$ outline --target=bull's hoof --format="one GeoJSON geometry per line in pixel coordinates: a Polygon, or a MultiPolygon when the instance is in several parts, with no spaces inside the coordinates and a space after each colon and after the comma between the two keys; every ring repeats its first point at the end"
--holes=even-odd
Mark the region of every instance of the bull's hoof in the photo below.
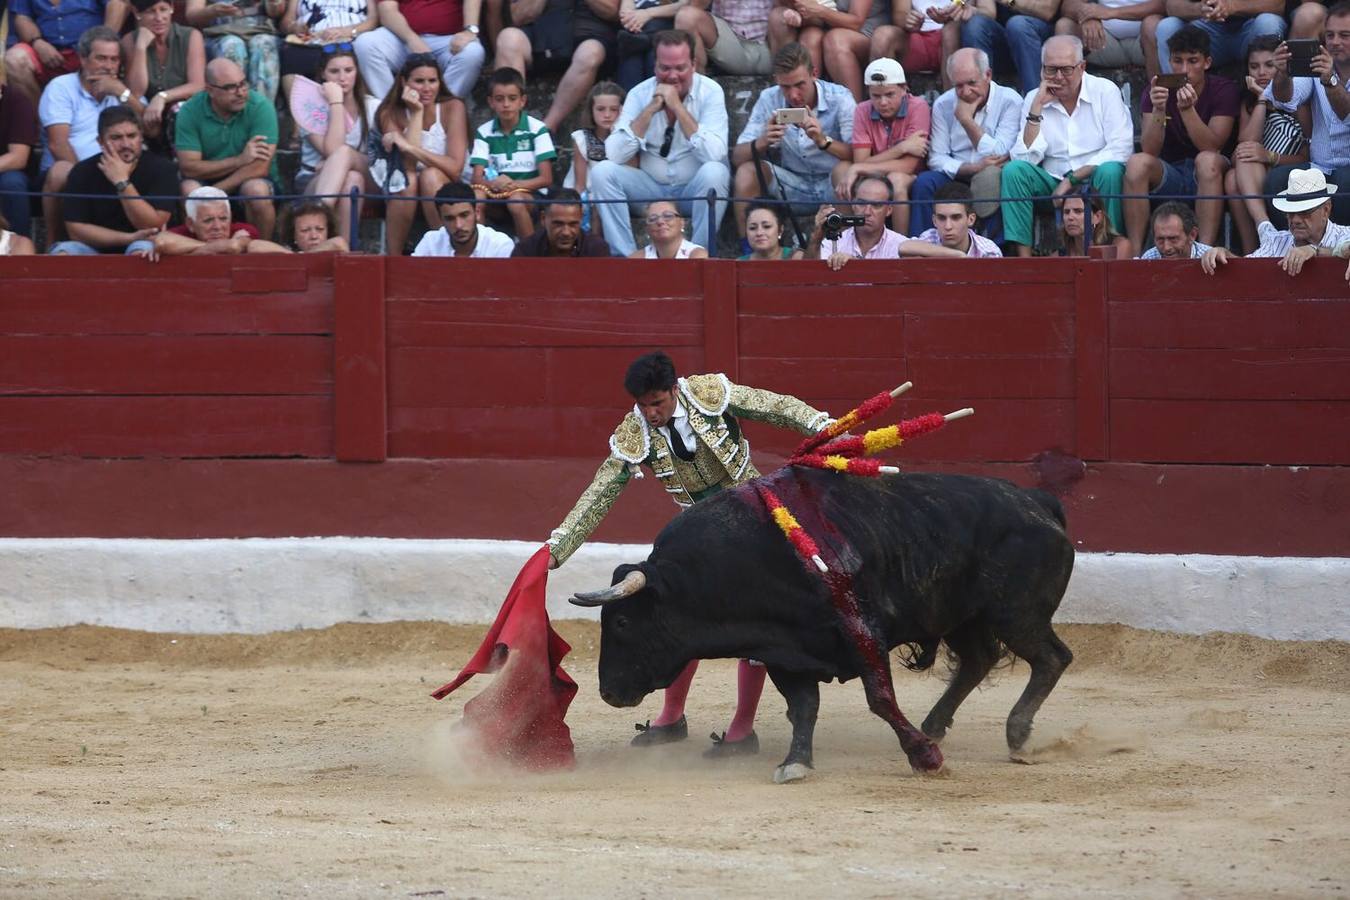
{"type": "Polygon", "coordinates": [[[810,774],[811,768],[803,763],[782,764],[775,769],[773,780],[777,784],[791,783],[803,780],[810,774]]]}
{"type": "Polygon", "coordinates": [[[917,772],[923,774],[931,774],[936,773],[943,769],[944,761],[943,755],[936,744],[930,741],[925,743],[922,747],[916,748],[908,757],[912,768],[917,772]]]}

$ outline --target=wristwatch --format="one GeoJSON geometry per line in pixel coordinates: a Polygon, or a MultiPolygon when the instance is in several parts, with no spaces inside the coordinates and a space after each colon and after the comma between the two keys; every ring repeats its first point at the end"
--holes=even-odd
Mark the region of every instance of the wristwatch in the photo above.
{"type": "Polygon", "coordinates": [[[828,151],[834,141],[832,137],[827,135],[825,140],[822,144],[818,145],[818,149],[822,151],[828,151]]]}
{"type": "Polygon", "coordinates": [[[132,91],[127,87],[122,93],[118,95],[118,102],[121,104],[126,104],[132,96],[132,91]]]}
{"type": "Polygon", "coordinates": [[[480,29],[479,25],[466,25],[465,30],[476,36],[479,35],[480,29]]]}
{"type": "Polygon", "coordinates": [[[125,179],[117,181],[113,185],[114,189],[117,194],[120,194],[130,186],[130,181],[125,179]]]}
{"type": "Polygon", "coordinates": [[[1334,89],[1339,86],[1340,83],[1337,72],[1333,71],[1330,77],[1328,86],[1334,89]]]}

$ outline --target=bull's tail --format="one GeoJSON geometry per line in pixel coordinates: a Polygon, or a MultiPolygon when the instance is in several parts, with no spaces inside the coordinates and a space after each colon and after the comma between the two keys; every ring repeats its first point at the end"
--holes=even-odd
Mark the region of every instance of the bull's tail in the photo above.
{"type": "Polygon", "coordinates": [[[897,648],[897,654],[902,665],[911,671],[925,671],[931,668],[935,663],[941,642],[939,638],[924,642],[913,642],[904,644],[897,648]]]}
{"type": "Polygon", "coordinates": [[[1030,488],[1025,491],[1035,502],[1047,512],[1060,524],[1061,528],[1067,528],[1067,522],[1062,505],[1057,497],[1046,491],[1034,488],[1030,488]]]}

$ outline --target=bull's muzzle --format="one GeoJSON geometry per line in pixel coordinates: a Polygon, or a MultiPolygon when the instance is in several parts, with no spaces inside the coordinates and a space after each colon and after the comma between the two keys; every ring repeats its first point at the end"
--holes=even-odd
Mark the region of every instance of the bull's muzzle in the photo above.
{"type": "Polygon", "coordinates": [[[599,591],[578,593],[568,601],[580,607],[597,607],[618,599],[630,596],[641,590],[646,584],[645,574],[639,570],[633,570],[622,581],[608,588],[599,591]]]}

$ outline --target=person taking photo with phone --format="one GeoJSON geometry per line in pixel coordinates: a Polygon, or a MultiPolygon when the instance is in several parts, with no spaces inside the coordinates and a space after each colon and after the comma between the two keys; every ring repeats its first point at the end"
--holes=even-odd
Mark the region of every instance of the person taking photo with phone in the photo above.
{"type": "MultiPolygon", "coordinates": [[[[1274,52],[1275,74],[1263,97],[1276,109],[1292,113],[1305,104],[1311,106],[1312,128],[1310,143],[1311,164],[1340,189],[1333,203],[1333,219],[1350,223],[1350,92],[1346,89],[1350,76],[1350,0],[1342,0],[1328,9],[1324,36],[1325,44],[1310,60],[1311,77],[1292,77],[1290,73],[1290,52],[1287,44],[1283,44],[1274,52]]],[[[1288,181],[1295,165],[1274,166],[1267,174],[1263,192],[1268,195],[1279,192],[1288,181]]],[[[1268,203],[1272,222],[1278,227],[1284,227],[1285,218],[1279,209],[1268,203]]]]}
{"type": "Polygon", "coordinates": [[[745,237],[748,200],[757,197],[781,199],[790,204],[794,213],[805,214],[834,198],[833,174],[850,160],[856,101],[846,87],[818,79],[808,51],[799,43],[788,43],[774,54],[772,68],[775,85],[761,92],[746,125],[731,152],[734,196],[739,200],[733,205],[741,254],[751,252],[745,237]]]}
{"type": "Polygon", "coordinates": [[[1198,194],[1209,199],[1194,200],[1201,242],[1211,245],[1217,243],[1223,210],[1223,186],[1241,99],[1237,85],[1229,79],[1208,73],[1212,62],[1208,32],[1189,24],[1171,37],[1170,75],[1155,76],[1140,100],[1142,126],[1141,149],[1127,160],[1124,177],[1124,194],[1133,195],[1123,200],[1126,231],[1130,244],[1130,258],[1141,254],[1149,221],[1150,201],[1144,194],[1159,194],[1164,200],[1189,199],[1198,194]]]}

